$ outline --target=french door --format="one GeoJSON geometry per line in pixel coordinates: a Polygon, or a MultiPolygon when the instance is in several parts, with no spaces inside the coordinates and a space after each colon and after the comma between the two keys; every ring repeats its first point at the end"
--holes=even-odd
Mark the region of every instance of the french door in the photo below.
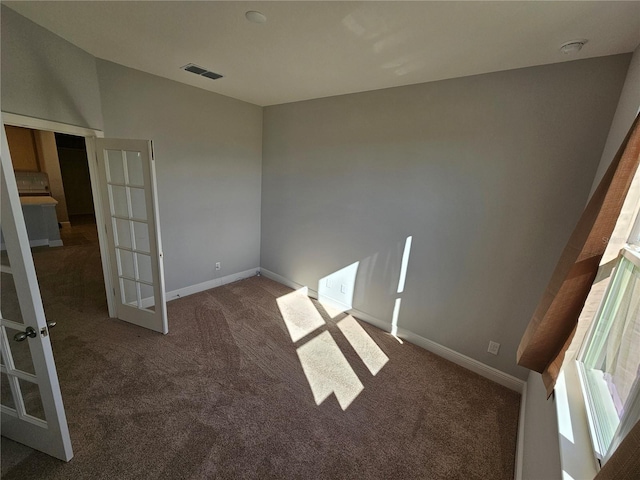
{"type": "Polygon", "coordinates": [[[155,167],[151,142],[146,140],[129,140],[96,138],[96,149],[103,209],[108,242],[111,275],[117,318],[162,333],[168,333],[161,241],[158,221],[155,173],[155,167]]]}
{"type": "Polygon", "coordinates": [[[0,180],[1,200],[0,225],[3,246],[0,271],[0,346],[1,434],[6,437],[65,461],[70,460],[73,455],[66,418],[49,336],[49,329],[54,325],[46,321],[18,193],[4,127],[2,123],[0,180]]]}
{"type": "MultiPolygon", "coordinates": [[[[0,185],[1,200],[0,305],[0,405],[1,435],[65,461],[74,457],[48,330],[56,324],[46,321],[4,128],[2,123],[0,185]]],[[[95,139],[100,192],[108,241],[109,269],[117,318],[163,333],[168,332],[161,245],[158,221],[154,162],[150,141],[103,139],[95,139]]]]}

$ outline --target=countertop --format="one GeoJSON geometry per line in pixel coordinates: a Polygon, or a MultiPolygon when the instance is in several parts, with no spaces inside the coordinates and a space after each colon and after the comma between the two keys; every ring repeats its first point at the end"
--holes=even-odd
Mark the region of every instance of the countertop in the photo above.
{"type": "Polygon", "coordinates": [[[24,196],[19,198],[22,206],[28,205],[41,206],[56,206],[59,202],[50,196],[24,196]]]}

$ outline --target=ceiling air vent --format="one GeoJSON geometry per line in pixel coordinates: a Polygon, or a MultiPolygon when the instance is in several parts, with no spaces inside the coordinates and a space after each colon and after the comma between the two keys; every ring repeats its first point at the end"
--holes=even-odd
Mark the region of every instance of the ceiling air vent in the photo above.
{"type": "Polygon", "coordinates": [[[209,78],[215,80],[223,77],[223,76],[214,72],[205,69],[197,65],[190,63],[180,68],[189,72],[209,78]]]}
{"type": "Polygon", "coordinates": [[[222,75],[209,71],[205,71],[207,72],[200,74],[203,76],[214,80],[220,78],[222,78],[222,75]]]}

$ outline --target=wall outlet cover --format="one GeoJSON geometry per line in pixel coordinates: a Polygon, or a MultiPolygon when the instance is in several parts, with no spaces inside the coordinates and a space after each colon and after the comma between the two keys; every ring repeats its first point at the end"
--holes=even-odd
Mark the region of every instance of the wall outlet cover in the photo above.
{"type": "Polygon", "coordinates": [[[496,342],[492,341],[490,341],[489,344],[487,351],[492,354],[494,355],[498,355],[500,344],[496,342]]]}

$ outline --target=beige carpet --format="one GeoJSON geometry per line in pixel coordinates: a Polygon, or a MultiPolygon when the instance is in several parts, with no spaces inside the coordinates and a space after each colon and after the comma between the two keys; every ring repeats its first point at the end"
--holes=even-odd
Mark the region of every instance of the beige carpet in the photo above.
{"type": "Polygon", "coordinates": [[[465,479],[513,479],[519,395],[408,343],[401,344],[388,334],[360,321],[364,333],[360,343],[352,337],[359,327],[351,324],[351,341],[337,324],[345,318],[345,313],[331,319],[316,301],[313,305],[325,324],[294,343],[276,301],[292,290],[260,276],[168,303],[170,333],[165,336],[107,317],[99,258],[94,244],[63,247],[54,256],[50,249],[39,249],[35,256],[48,318],[59,322],[51,336],[75,454],[70,463],[61,462],[2,437],[2,479],[465,479]],[[309,345],[319,345],[319,336],[328,341],[339,360],[321,359],[319,368],[309,370],[310,363],[319,360],[309,345]],[[344,410],[333,393],[317,403],[315,397],[327,396],[327,386],[318,384],[324,373],[339,384],[344,410]],[[332,376],[343,367],[350,383],[359,382],[362,388],[342,384],[332,376]]]}

